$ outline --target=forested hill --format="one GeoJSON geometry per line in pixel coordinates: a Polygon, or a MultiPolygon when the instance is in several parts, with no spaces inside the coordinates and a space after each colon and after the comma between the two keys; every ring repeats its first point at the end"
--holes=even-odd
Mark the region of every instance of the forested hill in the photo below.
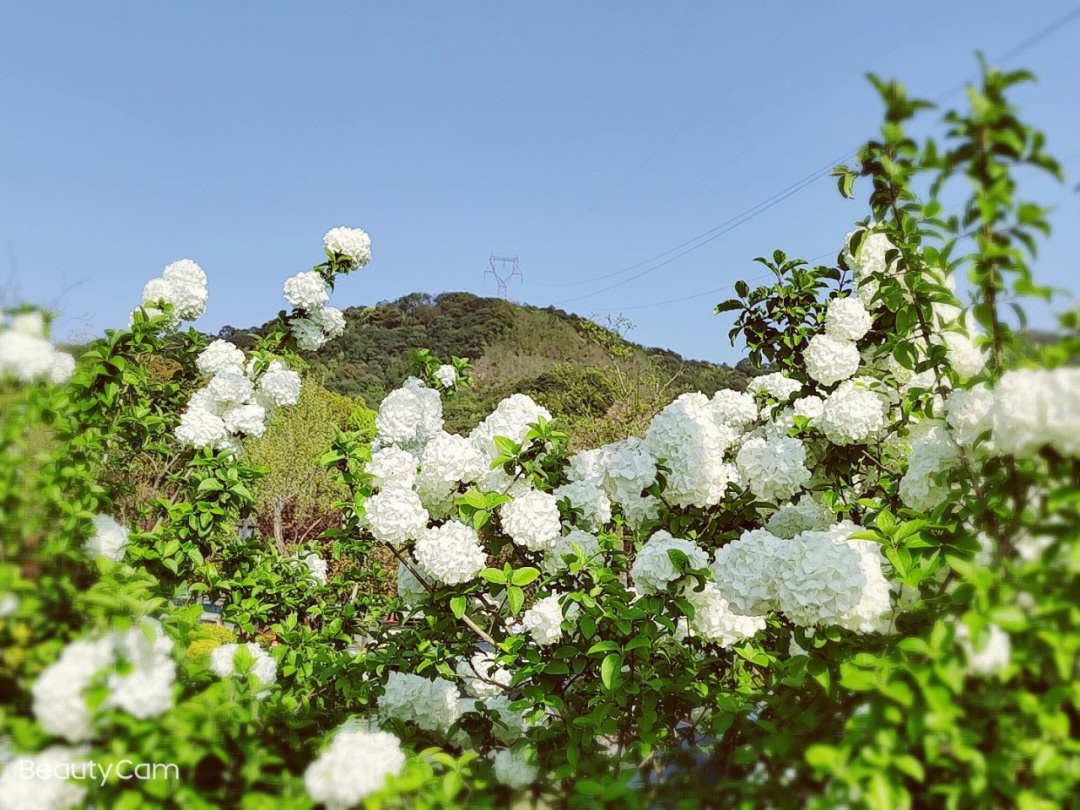
{"type": "MultiPolygon", "coordinates": [[[[563,420],[577,441],[616,438],[641,427],[658,406],[684,391],[699,390],[709,393],[724,387],[745,388],[746,375],[728,366],[684,359],[672,351],[642,347],[589,320],[554,309],[543,309],[461,292],[431,296],[417,293],[372,307],[345,309],[347,325],[344,335],[306,357],[311,364],[311,373],[330,390],[353,396],[372,407],[409,375],[409,350],[425,347],[442,360],[454,355],[470,358],[475,367],[473,384],[445,408],[449,430],[468,430],[503,397],[518,390],[529,394],[563,420]]],[[[243,334],[230,332],[232,339],[242,344],[243,334]]],[[[718,327],[717,340],[726,339],[718,327]]]]}

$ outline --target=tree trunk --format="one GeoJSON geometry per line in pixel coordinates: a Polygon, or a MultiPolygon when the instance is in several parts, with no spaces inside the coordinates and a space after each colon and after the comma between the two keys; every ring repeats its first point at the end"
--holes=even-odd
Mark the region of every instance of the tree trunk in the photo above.
{"type": "Polygon", "coordinates": [[[273,529],[276,546],[278,550],[282,555],[286,555],[286,550],[282,530],[282,522],[283,502],[280,500],[275,500],[273,508],[273,529]]]}

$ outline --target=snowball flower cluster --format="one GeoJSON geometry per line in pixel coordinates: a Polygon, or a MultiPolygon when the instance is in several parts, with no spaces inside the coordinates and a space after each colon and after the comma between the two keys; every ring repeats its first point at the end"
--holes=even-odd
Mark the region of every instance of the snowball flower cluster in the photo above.
{"type": "Polygon", "coordinates": [[[528,395],[517,393],[500,401],[493,412],[486,417],[470,434],[469,439],[484,461],[485,470],[483,488],[489,490],[502,489],[510,482],[502,469],[490,470],[490,463],[499,453],[494,441],[495,437],[500,436],[522,445],[522,449],[527,449],[525,438],[532,424],[541,420],[551,420],[551,415],[549,411],[536,403],[528,395]]]}
{"type": "Polygon", "coordinates": [[[1025,457],[1033,456],[1046,445],[1067,457],[1080,457],[1080,369],[1072,367],[1060,367],[1053,369],[1019,369],[1005,372],[992,392],[994,401],[989,417],[992,426],[994,446],[999,453],[1025,457]]]}
{"type": "Polygon", "coordinates": [[[552,546],[545,554],[542,564],[543,569],[549,573],[553,574],[566,569],[567,563],[563,558],[567,556],[577,556],[578,553],[576,549],[580,548],[584,560],[594,557],[600,553],[600,544],[598,538],[594,535],[579,529],[574,529],[567,533],[557,538],[552,546]]]}
{"type": "Polygon", "coordinates": [[[580,481],[590,483],[604,490],[611,502],[620,505],[629,525],[636,528],[644,520],[654,515],[659,507],[659,502],[651,496],[642,496],[643,490],[652,485],[656,477],[656,461],[644,440],[636,437],[630,437],[625,440],[578,453],[569,460],[568,478],[575,482],[580,481]]]}
{"type": "Polygon", "coordinates": [[[273,360],[258,379],[256,401],[268,411],[274,407],[290,406],[298,404],[301,386],[301,379],[299,373],[289,369],[280,360],[273,360]]]}
{"type": "Polygon", "coordinates": [[[810,478],[810,470],[805,466],[806,450],[801,440],[785,436],[769,439],[754,437],[743,443],[736,456],[736,464],[743,479],[754,494],[763,500],[778,501],[789,499],[801,490],[810,478]]]}
{"type": "Polygon", "coordinates": [[[370,460],[366,463],[364,471],[372,477],[373,488],[380,489],[392,486],[398,486],[411,489],[416,481],[418,464],[417,458],[410,452],[394,445],[389,445],[373,452],[370,460]]]}
{"type": "Polygon", "coordinates": [[[694,617],[689,623],[690,631],[705,640],[726,648],[742,640],[753,636],[766,627],[765,618],[760,616],[746,616],[735,613],[714,582],[706,582],[700,591],[688,585],[683,591],[683,596],[694,609],[694,617]]]}
{"type": "Polygon", "coordinates": [[[231,677],[236,671],[236,655],[241,648],[245,648],[253,660],[247,672],[263,685],[268,686],[276,682],[277,672],[277,661],[259,645],[251,642],[244,644],[231,643],[218,646],[211,651],[209,663],[211,670],[220,678],[225,679],[231,677]]]}
{"type": "Polygon", "coordinates": [[[859,565],[865,581],[859,600],[854,607],[840,618],[837,623],[844,628],[861,633],[884,632],[888,629],[888,622],[891,609],[890,586],[882,571],[883,556],[880,545],[870,540],[852,539],[851,535],[859,529],[850,521],[845,520],[831,527],[827,533],[836,544],[845,545],[860,555],[859,565]]]}
{"type": "Polygon", "coordinates": [[[243,351],[234,345],[223,339],[216,339],[207,346],[196,358],[196,367],[201,374],[209,377],[228,370],[241,368],[246,360],[243,351]]]}
{"type": "Polygon", "coordinates": [[[174,700],[173,691],[177,668],[171,656],[173,644],[156,620],[146,619],[113,638],[117,656],[131,665],[128,670],[111,674],[106,682],[110,692],[104,705],[119,709],[139,719],[145,719],[158,716],[172,708],[174,700]]]}
{"type": "Polygon", "coordinates": [[[486,566],[486,554],[480,543],[478,534],[473,528],[457,520],[449,520],[441,525],[424,530],[414,546],[414,555],[419,566],[437,582],[449,586],[458,585],[471,580],[486,566]]]}
{"type": "Polygon", "coordinates": [[[838,340],[855,342],[863,338],[869,330],[872,322],[872,318],[860,299],[856,297],[832,298],[827,306],[825,322],[825,332],[838,340]]]}
{"type": "Polygon", "coordinates": [[[726,425],[739,432],[758,418],[759,410],[752,393],[730,389],[719,389],[710,400],[710,408],[713,418],[719,424],[726,425]]]}
{"type": "Polygon", "coordinates": [[[346,810],[356,806],[369,795],[385,787],[388,777],[400,774],[405,764],[406,758],[396,737],[388,732],[363,730],[346,726],[336,731],[328,748],[307,767],[304,776],[305,788],[313,801],[323,804],[329,810],[346,810]]]}
{"type": "Polygon", "coordinates": [[[368,499],[365,505],[365,511],[368,529],[377,541],[399,548],[421,536],[428,524],[429,516],[418,495],[409,488],[399,485],[393,485],[382,488],[368,499]]]}
{"type": "MultiPolygon", "coordinates": [[[[964,447],[973,448],[978,437],[991,428],[991,414],[994,404],[994,395],[982,382],[969,389],[955,389],[947,395],[945,402],[946,421],[956,441],[964,447]]],[[[992,437],[987,444],[983,445],[983,450],[991,450],[993,446],[992,437]]]]}
{"type": "Polygon", "coordinates": [[[123,526],[110,516],[101,514],[93,518],[94,533],[86,542],[86,551],[92,557],[104,557],[110,561],[117,562],[123,558],[129,536],[129,531],[127,527],[123,526]]]}
{"type": "Polygon", "coordinates": [[[880,396],[853,381],[845,381],[826,398],[821,415],[816,422],[832,444],[847,445],[865,441],[875,435],[885,426],[885,413],[884,404],[880,396]]]}
{"type": "Polygon", "coordinates": [[[198,264],[188,258],[167,265],[161,276],[150,280],[144,287],[141,300],[144,309],[151,317],[160,313],[155,305],[162,300],[172,306],[171,321],[174,327],[181,322],[196,320],[204,314],[208,297],[206,274],[198,264]]]}
{"type": "Polygon", "coordinates": [[[735,466],[724,462],[724,454],[737,438],[737,434],[730,426],[717,424],[712,415],[708,398],[699,392],[683,394],[659,412],[650,423],[646,436],[647,449],[654,457],[666,459],[669,470],[665,496],[672,504],[680,506],[712,506],[723,498],[730,483],[739,481],[735,466]]]}
{"type": "Polygon", "coordinates": [[[352,268],[361,267],[369,263],[371,256],[371,238],[363,229],[342,227],[334,227],[324,235],[323,242],[325,252],[331,257],[336,255],[344,257],[350,260],[352,268]]]}
{"type": "Polygon", "coordinates": [[[956,638],[966,657],[969,672],[973,675],[986,677],[1000,673],[1009,666],[1011,655],[1011,643],[1009,635],[997,625],[991,624],[986,626],[984,635],[978,644],[972,640],[970,631],[966,624],[960,623],[956,627],[956,638]]]}
{"type": "Polygon", "coordinates": [[[668,583],[675,581],[683,576],[671,558],[670,551],[681,552],[687,559],[686,567],[696,569],[708,567],[707,553],[693,541],[673,537],[668,531],[660,530],[651,535],[644,545],[638,548],[630,573],[635,587],[642,595],[666,590],[668,583]]]}
{"type": "Polygon", "coordinates": [[[60,746],[52,746],[32,756],[18,756],[5,763],[0,771],[0,810],[64,810],[81,805],[88,790],[82,783],[68,776],[89,773],[89,764],[85,755],[78,751],[60,746]],[[26,773],[34,774],[27,779],[26,773]]]}
{"type": "Polygon", "coordinates": [[[25,384],[45,379],[55,384],[63,384],[73,375],[76,360],[69,354],[58,350],[44,337],[44,319],[40,312],[29,312],[13,316],[9,328],[0,328],[0,378],[10,376],[25,384]]]}
{"type": "Polygon", "coordinates": [[[303,313],[292,318],[290,323],[299,347],[303,350],[314,351],[320,348],[327,340],[338,337],[343,333],[345,326],[344,316],[338,309],[328,306],[329,292],[322,276],[317,271],[306,271],[287,279],[283,288],[284,297],[294,309],[303,313]]]}
{"type": "Polygon", "coordinates": [[[568,500],[572,508],[581,513],[580,520],[585,527],[592,529],[598,529],[609,522],[611,518],[611,502],[605,491],[595,484],[587,481],[574,481],[557,488],[553,492],[555,498],[560,501],[564,499],[568,500]]]}
{"type": "Polygon", "coordinates": [[[497,665],[491,652],[486,650],[481,650],[458,662],[455,671],[462,680],[466,692],[474,697],[482,699],[496,697],[505,693],[512,680],[512,676],[509,671],[497,665]]]}
{"type": "Polygon", "coordinates": [[[42,671],[31,688],[33,712],[43,730],[52,735],[62,737],[70,742],[81,742],[93,737],[93,716],[87,704],[84,692],[97,674],[115,662],[114,640],[110,637],[77,640],[65,647],[56,661],[42,671]]]}
{"type": "Polygon", "coordinates": [[[781,402],[787,401],[792,395],[802,390],[803,387],[801,383],[780,372],[774,372],[753,378],[748,385],[749,390],[760,395],[767,395],[781,402]]]}
{"type": "MultiPolygon", "coordinates": [[[[564,615],[559,600],[560,594],[554,593],[546,597],[539,599],[523,614],[522,623],[524,628],[538,645],[543,646],[554,644],[561,640],[563,633],[561,625],[564,615]]],[[[569,610],[571,614],[576,612],[577,604],[573,603],[569,610]]]]}
{"type": "Polygon", "coordinates": [[[723,546],[715,552],[711,569],[718,588],[736,613],[750,616],[767,614],[775,606],[770,569],[782,541],[766,530],[756,529],[745,531],[738,539],[723,546]]]}
{"type": "Polygon", "coordinates": [[[414,674],[391,671],[389,675],[383,693],[377,700],[378,713],[381,717],[414,724],[421,729],[427,731],[446,733],[461,715],[463,709],[460,691],[454,684],[440,677],[431,680],[414,674]]]}
{"type": "Polygon", "coordinates": [[[304,557],[302,561],[312,579],[320,585],[325,585],[328,577],[328,566],[326,561],[317,554],[312,553],[304,557]]]}
{"type": "Polygon", "coordinates": [[[853,237],[859,232],[849,233],[846,238],[843,253],[844,261],[852,271],[856,280],[858,298],[867,308],[879,308],[883,302],[873,300],[880,286],[880,278],[895,265],[895,259],[891,265],[886,258],[889,251],[897,249],[885,233],[872,230],[864,236],[854,253],[851,249],[853,237]]]}
{"type": "MultiPolygon", "coordinates": [[[[396,582],[398,595],[407,606],[413,606],[418,604],[428,597],[428,591],[404,563],[399,562],[397,572],[396,582]]],[[[419,571],[420,575],[424,576],[423,571],[419,571]]]]}
{"type": "Polygon", "coordinates": [[[448,500],[461,484],[468,484],[478,479],[485,473],[487,465],[474,445],[468,438],[441,431],[427,441],[420,459],[420,472],[417,481],[417,491],[427,507],[432,510],[436,504],[448,500]]]}
{"type": "Polygon", "coordinates": [[[804,494],[797,502],[783,505],[766,520],[766,530],[780,539],[790,539],[804,531],[826,531],[832,523],[832,514],[813,498],[804,494]]]}
{"type": "Polygon", "coordinates": [[[561,525],[556,496],[539,490],[530,489],[502,505],[499,510],[503,530],[510,536],[514,543],[532,551],[543,551],[551,548],[561,531],[561,525]]]}
{"type": "Polygon", "coordinates": [[[500,750],[493,755],[493,767],[496,779],[499,783],[516,790],[524,789],[534,782],[538,774],[537,767],[529,762],[526,751],[519,749],[508,749],[500,750]]]}
{"type": "Polygon", "coordinates": [[[438,367],[433,375],[437,382],[444,388],[451,388],[456,384],[458,376],[457,371],[452,364],[443,364],[438,367]]]}
{"type": "Polygon", "coordinates": [[[858,369],[860,356],[856,345],[851,341],[826,333],[813,336],[802,354],[808,375],[822,386],[829,386],[852,377],[858,369]]]}
{"type": "Polygon", "coordinates": [[[781,541],[774,556],[770,572],[776,607],[798,626],[837,624],[860,603],[867,582],[861,566],[861,555],[848,545],[836,543],[828,534],[821,532],[803,532],[790,541],[781,541]]]}
{"type": "Polygon", "coordinates": [[[415,453],[421,453],[427,442],[443,431],[442,401],[438,392],[425,386],[418,378],[409,378],[401,387],[389,393],[380,405],[375,422],[377,440],[382,446],[396,444],[415,453]]]}
{"type": "Polygon", "coordinates": [[[905,505],[916,511],[929,512],[943,501],[948,491],[948,484],[937,481],[941,473],[958,467],[960,463],[959,450],[950,435],[941,427],[935,426],[928,430],[913,444],[908,460],[907,470],[900,482],[899,494],[905,505]]]}

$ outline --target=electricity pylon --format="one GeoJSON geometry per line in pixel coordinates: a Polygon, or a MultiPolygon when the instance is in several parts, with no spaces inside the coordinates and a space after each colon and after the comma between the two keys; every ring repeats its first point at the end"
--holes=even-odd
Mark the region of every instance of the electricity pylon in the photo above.
{"type": "Polygon", "coordinates": [[[497,296],[503,299],[508,299],[508,283],[515,277],[524,280],[519,267],[519,261],[517,256],[510,257],[491,254],[489,258],[489,267],[485,272],[485,277],[489,274],[493,276],[497,285],[497,296]]]}

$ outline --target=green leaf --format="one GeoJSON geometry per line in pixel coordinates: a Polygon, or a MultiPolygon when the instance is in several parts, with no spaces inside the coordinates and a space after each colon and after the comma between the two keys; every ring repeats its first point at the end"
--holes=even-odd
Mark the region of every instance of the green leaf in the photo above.
{"type": "Polygon", "coordinates": [[[514,585],[521,586],[528,585],[539,577],[540,573],[538,569],[530,567],[524,567],[514,571],[511,580],[514,585]]]}
{"type": "Polygon", "coordinates": [[[508,581],[506,574],[502,570],[493,568],[484,568],[479,575],[489,582],[496,584],[506,584],[508,581]]]}
{"type": "Polygon", "coordinates": [[[623,657],[617,653],[610,653],[603,661],[601,665],[601,679],[604,686],[610,690],[616,674],[621,670],[623,657]]]}
{"type": "Polygon", "coordinates": [[[467,599],[463,596],[453,596],[450,601],[450,606],[453,613],[456,618],[460,619],[464,616],[467,599]]]}
{"type": "Polygon", "coordinates": [[[512,614],[516,615],[520,610],[524,601],[524,593],[521,588],[512,585],[507,588],[507,603],[512,614]]]}

